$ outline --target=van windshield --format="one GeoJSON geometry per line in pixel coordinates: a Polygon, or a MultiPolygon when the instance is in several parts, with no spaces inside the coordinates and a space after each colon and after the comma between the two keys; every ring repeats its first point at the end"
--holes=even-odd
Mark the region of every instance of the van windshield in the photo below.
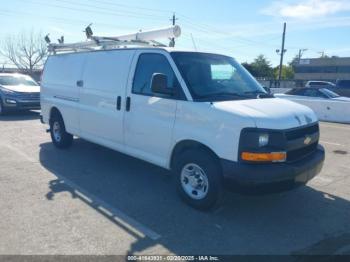
{"type": "Polygon", "coordinates": [[[233,59],[233,58],[221,55],[193,52],[173,52],[171,54],[195,101],[224,101],[229,100],[252,99],[256,98],[260,95],[267,95],[267,93],[259,83],[249,74],[247,70],[233,59]]]}
{"type": "Polygon", "coordinates": [[[0,85],[7,86],[16,86],[20,85],[31,86],[36,86],[38,85],[35,81],[28,77],[24,76],[19,76],[13,75],[15,76],[0,76],[0,85]]]}

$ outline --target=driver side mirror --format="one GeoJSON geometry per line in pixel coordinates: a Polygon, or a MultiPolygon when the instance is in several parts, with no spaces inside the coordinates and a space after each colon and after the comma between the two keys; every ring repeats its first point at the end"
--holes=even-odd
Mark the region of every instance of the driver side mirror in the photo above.
{"type": "Polygon", "coordinates": [[[158,73],[154,73],[152,77],[151,84],[151,89],[153,93],[158,94],[169,95],[173,95],[174,93],[173,89],[168,88],[167,83],[167,76],[164,74],[158,73]]]}

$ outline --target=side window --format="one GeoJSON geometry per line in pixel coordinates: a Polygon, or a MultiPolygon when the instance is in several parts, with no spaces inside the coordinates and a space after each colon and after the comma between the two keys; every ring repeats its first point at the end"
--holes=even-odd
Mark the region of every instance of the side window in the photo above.
{"type": "Polygon", "coordinates": [[[139,58],[137,66],[135,73],[133,85],[132,90],[133,93],[147,95],[152,96],[153,94],[151,88],[151,80],[154,73],[161,73],[166,75],[168,79],[168,88],[178,89],[180,85],[167,59],[164,55],[158,54],[142,54],[139,58]]]}
{"type": "Polygon", "coordinates": [[[308,89],[304,91],[304,96],[314,97],[318,97],[322,98],[326,97],[318,90],[316,89],[308,89]]]}
{"type": "Polygon", "coordinates": [[[303,96],[304,96],[305,90],[306,89],[297,89],[295,90],[290,92],[290,94],[294,95],[303,96]]]}

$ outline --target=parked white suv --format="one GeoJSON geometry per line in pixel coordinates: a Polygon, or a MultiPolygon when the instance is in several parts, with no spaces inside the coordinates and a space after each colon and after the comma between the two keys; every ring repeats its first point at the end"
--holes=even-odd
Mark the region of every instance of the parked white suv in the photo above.
{"type": "Polygon", "coordinates": [[[269,95],[242,66],[232,58],[217,54],[177,51],[165,48],[126,48],[118,49],[53,55],[48,58],[43,74],[41,100],[43,122],[50,125],[50,130],[53,143],[59,148],[69,147],[72,143],[73,135],[141,159],[173,171],[177,187],[182,198],[193,207],[206,210],[217,204],[222,194],[225,182],[229,181],[242,186],[257,186],[282,183],[305,184],[321,171],[325,155],[323,148],[319,144],[319,128],[317,118],[312,110],[307,107],[269,95]]]}

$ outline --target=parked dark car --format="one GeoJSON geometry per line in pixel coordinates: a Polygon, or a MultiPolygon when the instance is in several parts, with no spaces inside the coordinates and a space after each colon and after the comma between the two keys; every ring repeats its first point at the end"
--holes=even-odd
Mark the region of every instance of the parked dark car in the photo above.
{"type": "Polygon", "coordinates": [[[336,85],[332,90],[333,91],[342,96],[350,97],[350,80],[337,80],[336,85]]]}
{"type": "Polygon", "coordinates": [[[40,109],[40,87],[30,76],[19,74],[8,74],[0,73],[0,115],[2,115],[9,111],[29,110],[36,109],[40,109]]]}
{"type": "Polygon", "coordinates": [[[345,97],[350,97],[350,80],[338,80],[335,84],[331,82],[323,81],[308,81],[305,87],[308,88],[326,88],[336,93],[340,96],[345,97]]]}
{"type": "Polygon", "coordinates": [[[334,83],[325,81],[308,81],[305,87],[308,88],[330,88],[330,89],[335,87],[336,85],[334,83]]]}

